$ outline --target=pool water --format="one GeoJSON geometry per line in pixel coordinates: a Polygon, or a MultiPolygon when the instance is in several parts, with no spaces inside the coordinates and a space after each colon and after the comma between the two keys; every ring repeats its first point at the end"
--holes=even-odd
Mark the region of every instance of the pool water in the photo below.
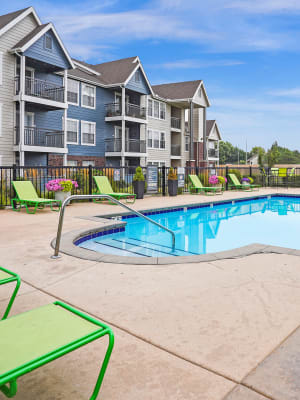
{"type": "Polygon", "coordinates": [[[300,198],[296,197],[275,196],[270,198],[260,198],[233,203],[218,204],[182,209],[178,211],[166,212],[148,216],[174,232],[176,237],[176,247],[174,252],[171,247],[171,234],[139,217],[125,219],[127,223],[125,231],[98,237],[83,242],[78,246],[107,254],[115,254],[123,256],[149,257],[181,256],[210,253],[227,250],[255,243],[300,249],[300,198]]]}

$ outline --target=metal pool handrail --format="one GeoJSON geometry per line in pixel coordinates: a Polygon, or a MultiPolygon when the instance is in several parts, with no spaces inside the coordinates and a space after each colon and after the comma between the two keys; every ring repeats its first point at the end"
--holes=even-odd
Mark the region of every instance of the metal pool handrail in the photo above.
{"type": "Polygon", "coordinates": [[[175,248],[175,236],[174,232],[162,225],[139,212],[131,208],[112,197],[108,195],[104,194],[96,194],[94,195],[72,195],[67,198],[63,203],[61,207],[57,232],[55,247],[54,253],[50,258],[59,258],[59,250],[60,246],[62,229],[64,217],[65,208],[69,203],[72,200],[97,199],[101,198],[109,200],[117,204],[135,214],[140,217],[170,233],[172,237],[172,250],[176,249],[175,248]]]}

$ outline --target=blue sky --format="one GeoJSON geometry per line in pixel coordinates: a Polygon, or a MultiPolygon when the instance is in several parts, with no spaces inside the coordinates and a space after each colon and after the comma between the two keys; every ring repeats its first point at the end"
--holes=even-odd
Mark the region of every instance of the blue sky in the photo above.
{"type": "Polygon", "coordinates": [[[300,0],[294,0],[139,0],[11,0],[4,5],[1,0],[1,14],[33,5],[43,22],[52,21],[72,56],[93,63],[138,55],[152,84],[197,79],[203,79],[211,105],[208,111],[208,119],[217,119],[223,139],[245,148],[246,139],[250,148],[255,145],[269,147],[275,139],[283,146],[300,150],[300,0]]]}

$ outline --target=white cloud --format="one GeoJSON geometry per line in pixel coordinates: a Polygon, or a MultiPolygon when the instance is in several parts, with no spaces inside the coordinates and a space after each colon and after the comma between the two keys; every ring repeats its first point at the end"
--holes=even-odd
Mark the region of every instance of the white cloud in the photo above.
{"type": "Polygon", "coordinates": [[[244,64],[244,62],[243,61],[233,60],[212,60],[208,61],[190,60],[180,60],[176,61],[163,63],[158,65],[159,68],[172,69],[196,69],[200,68],[219,67],[235,66],[244,64]]]}
{"type": "Polygon", "coordinates": [[[294,87],[296,88],[284,89],[280,89],[267,92],[267,94],[274,96],[283,97],[300,97],[300,87],[294,87]]]}
{"type": "Polygon", "coordinates": [[[235,0],[237,1],[232,1],[228,3],[225,7],[226,8],[238,9],[244,12],[251,13],[289,13],[300,12],[300,4],[299,0],[235,0]]]}

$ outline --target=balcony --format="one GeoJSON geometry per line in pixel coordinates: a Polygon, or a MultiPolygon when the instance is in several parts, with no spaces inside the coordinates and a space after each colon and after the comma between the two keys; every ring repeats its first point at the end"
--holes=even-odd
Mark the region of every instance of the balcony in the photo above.
{"type": "MultiPolygon", "coordinates": [[[[64,148],[64,132],[62,131],[32,127],[24,127],[24,141],[23,145],[28,146],[46,147],[57,148],[64,148]]],[[[20,132],[18,127],[16,127],[16,145],[18,145],[20,140],[20,132]]]]}
{"type": "Polygon", "coordinates": [[[171,117],[171,128],[175,128],[176,129],[181,130],[181,119],[176,117],[171,117]]]}
{"type": "MultiPolygon", "coordinates": [[[[54,84],[54,83],[38,79],[27,77],[25,77],[25,95],[61,103],[64,103],[64,87],[54,84]]],[[[15,93],[18,95],[20,91],[20,78],[16,76],[15,81],[15,93]]]]}
{"type": "MultiPolygon", "coordinates": [[[[126,139],[125,144],[125,152],[128,153],[146,153],[146,143],[144,140],[134,139],[126,139]]],[[[111,138],[113,139],[106,139],[105,142],[105,152],[108,153],[114,153],[121,152],[122,148],[122,141],[121,139],[117,139],[111,138]]]]}
{"type": "MultiPolygon", "coordinates": [[[[146,119],[146,108],[135,104],[127,103],[125,105],[125,115],[128,117],[136,118],[141,119],[146,119]]],[[[106,117],[110,118],[113,117],[118,117],[122,116],[122,107],[120,103],[110,103],[105,105],[106,109],[106,117]]]]}
{"type": "Polygon", "coordinates": [[[172,144],[171,147],[171,156],[181,156],[181,146],[179,145],[172,144]]]}
{"type": "Polygon", "coordinates": [[[208,149],[208,157],[213,158],[219,158],[219,154],[218,150],[214,149],[208,149]]]}

